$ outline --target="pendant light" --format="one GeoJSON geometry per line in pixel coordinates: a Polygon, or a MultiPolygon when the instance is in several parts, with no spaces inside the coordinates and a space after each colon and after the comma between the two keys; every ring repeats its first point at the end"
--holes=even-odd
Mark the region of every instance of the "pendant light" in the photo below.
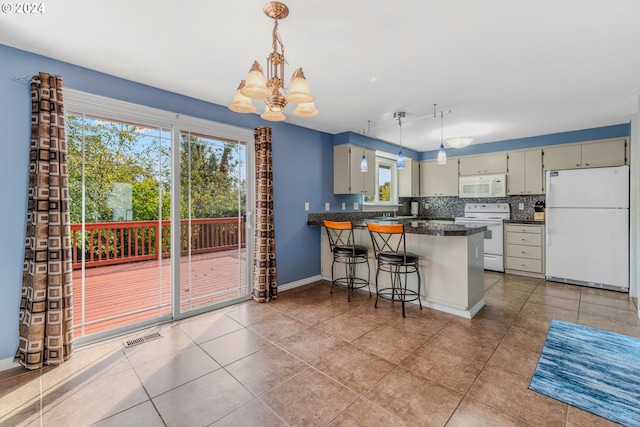
{"type": "Polygon", "coordinates": [[[405,162],[404,157],[402,151],[402,123],[401,119],[405,117],[405,112],[395,112],[393,117],[398,119],[398,120],[400,131],[400,136],[399,141],[400,149],[398,153],[396,167],[398,169],[404,169],[405,167],[405,162]]]}
{"type": "Polygon", "coordinates": [[[361,159],[360,168],[360,172],[368,172],[368,163],[365,154],[365,150],[363,145],[363,154],[361,159]]]}
{"type": "MultiPolygon", "coordinates": [[[[365,148],[366,147],[362,146],[363,152],[360,165],[360,172],[364,173],[369,171],[368,170],[368,163],[365,154],[365,148]]],[[[368,127],[370,133],[370,128],[371,124],[370,119],[368,122],[368,127]]],[[[365,131],[363,128],[362,134],[365,135],[365,131]]]]}
{"type": "Polygon", "coordinates": [[[440,165],[445,165],[446,163],[446,154],[443,143],[444,142],[443,135],[443,116],[444,114],[442,110],[441,112],[441,143],[437,157],[437,164],[440,165]]]}

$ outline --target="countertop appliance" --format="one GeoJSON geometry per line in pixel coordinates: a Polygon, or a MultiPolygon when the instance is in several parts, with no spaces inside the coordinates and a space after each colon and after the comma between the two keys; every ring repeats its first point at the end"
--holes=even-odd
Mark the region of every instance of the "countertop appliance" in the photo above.
{"type": "Polygon", "coordinates": [[[497,174],[493,175],[484,175],[462,176],[459,177],[459,198],[477,198],[500,197],[506,197],[506,193],[507,189],[506,184],[506,174],[497,174]]]}
{"type": "Polygon", "coordinates": [[[487,204],[477,203],[467,203],[465,206],[465,216],[455,218],[455,224],[471,226],[488,226],[484,234],[484,269],[504,272],[504,242],[503,221],[510,219],[510,205],[507,203],[491,203],[487,204]]]}
{"type": "Polygon", "coordinates": [[[629,166],[566,170],[550,170],[546,172],[546,276],[548,280],[628,292],[629,288],[629,166]]]}

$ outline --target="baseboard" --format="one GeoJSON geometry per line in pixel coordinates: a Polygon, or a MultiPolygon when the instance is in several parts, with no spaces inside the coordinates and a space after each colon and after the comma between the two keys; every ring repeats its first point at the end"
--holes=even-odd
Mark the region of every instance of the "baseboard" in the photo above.
{"type": "MultiPolygon", "coordinates": [[[[469,310],[463,310],[426,300],[422,300],[423,306],[451,314],[461,317],[469,319],[473,318],[485,305],[484,299],[481,299],[476,305],[469,310]]],[[[415,304],[419,303],[411,301],[415,304]]]]}
{"type": "Polygon", "coordinates": [[[310,277],[307,278],[292,282],[282,285],[278,285],[278,291],[284,291],[298,287],[313,283],[323,279],[322,275],[318,275],[310,277]]]}
{"type": "Polygon", "coordinates": [[[0,371],[8,370],[9,369],[20,367],[21,365],[17,363],[14,363],[14,357],[4,359],[0,359],[0,371]]]}

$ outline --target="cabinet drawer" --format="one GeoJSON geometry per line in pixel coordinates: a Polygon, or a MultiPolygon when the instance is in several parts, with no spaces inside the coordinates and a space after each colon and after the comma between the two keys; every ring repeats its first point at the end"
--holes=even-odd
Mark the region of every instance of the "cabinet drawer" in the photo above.
{"type": "Polygon", "coordinates": [[[530,246],[515,244],[507,244],[506,254],[507,256],[516,257],[526,258],[540,260],[542,259],[542,250],[541,246],[530,246]]]}
{"type": "Polygon", "coordinates": [[[542,273],[542,261],[538,260],[523,258],[514,257],[508,256],[506,259],[506,268],[508,269],[525,271],[533,273],[542,273]]]}
{"type": "Polygon", "coordinates": [[[534,226],[529,225],[513,224],[506,224],[506,231],[509,232],[530,233],[537,234],[542,234],[542,227],[537,225],[532,225],[534,226]]]}
{"type": "Polygon", "coordinates": [[[542,242],[542,234],[525,233],[507,232],[506,243],[508,244],[527,245],[532,246],[541,246],[542,242]]]}

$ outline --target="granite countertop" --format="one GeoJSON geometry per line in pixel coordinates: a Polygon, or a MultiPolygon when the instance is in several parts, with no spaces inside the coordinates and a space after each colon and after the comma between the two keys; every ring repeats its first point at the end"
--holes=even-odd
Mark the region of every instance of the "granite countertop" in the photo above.
{"type": "Polygon", "coordinates": [[[354,229],[366,229],[366,224],[367,220],[383,223],[402,223],[405,227],[405,233],[410,234],[419,234],[441,236],[467,236],[483,232],[487,230],[487,226],[470,226],[453,224],[453,219],[434,219],[410,217],[411,218],[395,217],[389,217],[382,220],[379,215],[371,217],[360,215],[346,215],[342,213],[328,213],[324,214],[309,214],[308,223],[309,226],[323,226],[323,219],[337,221],[352,221],[354,229]],[[452,223],[442,223],[450,221],[452,223]]]}
{"type": "Polygon", "coordinates": [[[545,224],[545,220],[505,220],[504,223],[519,224],[524,224],[539,225],[543,225],[545,224]]]}

